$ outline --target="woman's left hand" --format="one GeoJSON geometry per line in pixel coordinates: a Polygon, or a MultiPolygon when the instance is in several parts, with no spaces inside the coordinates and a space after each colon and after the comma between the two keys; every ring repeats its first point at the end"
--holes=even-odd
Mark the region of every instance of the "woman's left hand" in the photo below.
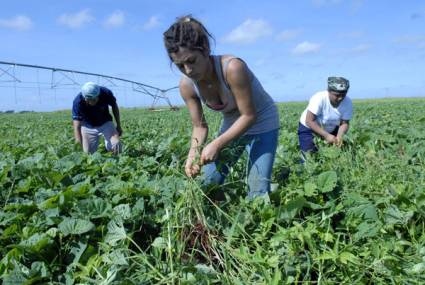
{"type": "Polygon", "coordinates": [[[337,136],[335,141],[335,145],[338,147],[342,147],[343,143],[343,138],[338,136],[337,136]]]}
{"type": "Polygon", "coordinates": [[[201,153],[200,160],[200,164],[203,165],[212,162],[216,160],[220,151],[220,146],[219,148],[218,144],[213,141],[204,147],[201,153]]]}

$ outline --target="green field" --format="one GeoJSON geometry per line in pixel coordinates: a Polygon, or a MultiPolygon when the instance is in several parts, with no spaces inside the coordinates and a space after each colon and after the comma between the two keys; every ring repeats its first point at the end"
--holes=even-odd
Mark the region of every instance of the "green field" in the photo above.
{"type": "MultiPolygon", "coordinates": [[[[288,103],[279,105],[282,126],[274,169],[271,202],[245,200],[244,167],[243,159],[232,169],[225,185],[226,201],[215,201],[216,189],[201,189],[198,178],[194,180],[185,178],[183,168],[191,132],[188,110],[154,112],[138,109],[122,109],[124,154],[116,158],[102,150],[92,155],[83,154],[74,144],[70,112],[0,114],[0,277],[3,284],[296,284],[425,284],[425,99],[354,100],[354,116],[344,147],[340,149],[320,144],[320,152],[301,166],[296,131],[299,116],[307,103],[288,103]]],[[[221,118],[209,111],[210,138],[216,134],[221,118]]]]}

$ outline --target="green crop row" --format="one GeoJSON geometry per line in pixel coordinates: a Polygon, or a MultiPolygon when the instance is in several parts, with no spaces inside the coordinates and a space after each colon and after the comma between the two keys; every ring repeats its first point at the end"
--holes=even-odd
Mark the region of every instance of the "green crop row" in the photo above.
{"type": "MultiPolygon", "coordinates": [[[[320,151],[301,165],[296,130],[305,103],[288,103],[279,105],[281,125],[278,150],[273,172],[273,189],[269,202],[262,200],[247,201],[243,159],[233,167],[222,189],[201,189],[199,178],[187,179],[182,169],[189,145],[191,126],[187,110],[155,112],[139,109],[122,109],[124,153],[116,158],[102,150],[92,155],[84,154],[73,142],[70,112],[11,114],[1,114],[0,169],[0,275],[3,284],[292,284],[425,284],[425,99],[354,100],[355,113],[344,148],[334,148],[319,142],[320,151]],[[225,199],[219,200],[218,195],[224,189],[225,199]]],[[[211,137],[218,131],[220,117],[208,111],[211,137]]]]}

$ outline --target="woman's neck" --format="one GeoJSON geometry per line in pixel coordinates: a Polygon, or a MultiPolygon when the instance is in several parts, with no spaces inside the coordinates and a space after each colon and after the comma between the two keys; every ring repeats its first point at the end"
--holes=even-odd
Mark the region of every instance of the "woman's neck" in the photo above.
{"type": "Polygon", "coordinates": [[[201,83],[207,85],[211,85],[215,82],[217,77],[216,74],[214,66],[214,60],[213,56],[210,55],[208,61],[209,64],[208,65],[207,71],[203,79],[202,79],[197,83],[201,83]]]}

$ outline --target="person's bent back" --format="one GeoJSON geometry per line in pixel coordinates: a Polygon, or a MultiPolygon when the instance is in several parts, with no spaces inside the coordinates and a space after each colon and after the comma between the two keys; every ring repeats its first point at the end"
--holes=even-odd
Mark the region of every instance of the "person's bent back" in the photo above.
{"type": "Polygon", "coordinates": [[[72,113],[75,142],[80,144],[85,152],[92,153],[96,151],[98,147],[100,134],[104,136],[106,149],[116,154],[121,151],[120,137],[122,133],[120,120],[119,109],[112,91],[105,87],[103,87],[91,82],[87,82],[82,86],[81,91],[75,98],[73,102],[72,113]],[[112,122],[112,117],[109,112],[109,106],[111,106],[116,123],[116,128],[112,122]]]}

